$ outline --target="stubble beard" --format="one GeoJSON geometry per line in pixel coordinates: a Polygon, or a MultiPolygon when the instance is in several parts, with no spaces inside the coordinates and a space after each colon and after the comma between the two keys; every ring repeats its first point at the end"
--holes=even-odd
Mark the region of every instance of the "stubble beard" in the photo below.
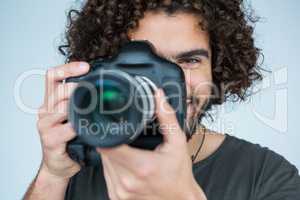
{"type": "Polygon", "coordinates": [[[202,119],[203,119],[207,111],[210,107],[210,100],[209,98],[203,99],[205,98],[201,98],[193,97],[193,98],[192,102],[187,105],[187,110],[188,110],[192,113],[187,113],[188,115],[188,117],[185,124],[185,131],[187,136],[187,140],[191,139],[192,136],[198,132],[199,128],[203,127],[202,123],[202,119]]]}

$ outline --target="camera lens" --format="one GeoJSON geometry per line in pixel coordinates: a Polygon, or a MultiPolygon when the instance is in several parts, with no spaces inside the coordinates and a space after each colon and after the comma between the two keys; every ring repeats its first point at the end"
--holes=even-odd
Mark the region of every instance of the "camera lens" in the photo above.
{"type": "Polygon", "coordinates": [[[154,107],[153,90],[149,83],[141,77],[135,77],[119,70],[102,70],[97,73],[92,75],[85,81],[81,82],[75,90],[71,99],[73,103],[70,109],[70,117],[76,131],[81,137],[81,139],[92,146],[109,147],[125,143],[129,144],[142,132],[145,126],[152,118],[154,114],[154,107]],[[83,127],[81,122],[83,119],[84,123],[83,127]]]}

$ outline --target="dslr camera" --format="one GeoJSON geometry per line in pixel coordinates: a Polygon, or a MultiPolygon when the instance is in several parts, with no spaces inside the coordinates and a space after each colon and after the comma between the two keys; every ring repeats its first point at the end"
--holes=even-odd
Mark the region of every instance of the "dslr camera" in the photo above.
{"type": "Polygon", "coordinates": [[[68,111],[68,120],[71,124],[77,135],[74,139],[67,144],[67,151],[71,158],[84,166],[98,166],[101,162],[100,156],[96,151],[97,147],[105,148],[112,147],[123,144],[127,144],[133,147],[151,150],[161,143],[163,138],[160,132],[159,124],[155,116],[155,106],[154,91],[158,88],[162,88],[166,96],[168,103],[174,108],[179,125],[183,130],[185,129],[186,109],[186,88],[184,74],[181,68],[177,65],[155,54],[151,44],[145,41],[133,41],[127,43],[121,47],[116,56],[106,59],[99,59],[92,62],[90,71],[85,75],[66,79],[66,82],[77,82],[78,84],[71,96],[68,111]]]}

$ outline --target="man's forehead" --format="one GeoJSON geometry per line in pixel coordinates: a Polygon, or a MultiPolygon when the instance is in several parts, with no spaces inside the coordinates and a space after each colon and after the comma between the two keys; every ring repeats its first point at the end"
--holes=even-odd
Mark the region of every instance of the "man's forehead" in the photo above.
{"type": "Polygon", "coordinates": [[[166,58],[173,58],[185,52],[193,51],[199,49],[204,49],[205,51],[209,51],[209,37],[207,32],[201,30],[200,25],[193,20],[190,15],[183,14],[182,17],[180,13],[178,13],[171,17],[167,16],[163,13],[148,13],[140,22],[138,27],[136,29],[129,32],[129,37],[132,40],[143,40],[147,41],[152,44],[154,51],[159,55],[166,58]]]}

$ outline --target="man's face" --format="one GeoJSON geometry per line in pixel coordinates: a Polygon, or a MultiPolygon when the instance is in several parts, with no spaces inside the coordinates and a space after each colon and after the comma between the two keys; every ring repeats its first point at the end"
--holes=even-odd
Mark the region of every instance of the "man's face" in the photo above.
{"type": "Polygon", "coordinates": [[[211,92],[212,75],[211,68],[211,51],[209,43],[209,36],[207,32],[202,30],[199,25],[199,18],[192,14],[188,14],[181,12],[179,12],[169,16],[163,12],[146,12],[144,18],[140,20],[138,28],[129,32],[129,38],[132,40],[147,40],[153,45],[157,54],[169,60],[178,64],[183,70],[185,75],[188,100],[187,99],[188,106],[187,111],[189,123],[201,112],[201,109],[207,101],[211,92]]]}

